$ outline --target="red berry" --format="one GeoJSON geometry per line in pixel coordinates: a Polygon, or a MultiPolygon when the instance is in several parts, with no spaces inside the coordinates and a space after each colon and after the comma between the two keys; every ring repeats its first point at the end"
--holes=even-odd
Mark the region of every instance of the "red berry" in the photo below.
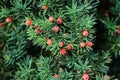
{"type": "Polygon", "coordinates": [[[117,34],[120,35],[120,31],[117,31],[117,34]]]}
{"type": "Polygon", "coordinates": [[[120,25],[117,29],[117,34],[120,35],[120,25]]]}
{"type": "Polygon", "coordinates": [[[49,21],[52,22],[54,21],[54,18],[53,17],[49,17],[49,21]]]}
{"type": "Polygon", "coordinates": [[[87,37],[89,34],[88,30],[84,30],[82,33],[83,36],[87,37]]]}
{"type": "Polygon", "coordinates": [[[60,48],[61,47],[65,46],[64,45],[64,44],[61,40],[59,43],[60,48]]]}
{"type": "Polygon", "coordinates": [[[9,23],[13,22],[12,21],[12,18],[6,18],[6,22],[9,23]]]}
{"type": "Polygon", "coordinates": [[[80,48],[81,46],[82,48],[86,47],[86,43],[85,42],[81,42],[80,44],[80,48]]]}
{"type": "Polygon", "coordinates": [[[38,26],[34,26],[35,29],[38,29],[40,27],[38,26]]]}
{"type": "Polygon", "coordinates": [[[93,43],[90,41],[88,41],[87,44],[90,48],[91,47],[93,46],[93,43]]]}
{"type": "Polygon", "coordinates": [[[53,75],[54,78],[58,78],[58,75],[56,74],[53,75]]]}
{"type": "Polygon", "coordinates": [[[56,26],[53,28],[53,32],[58,32],[59,28],[60,27],[56,26]]]}
{"type": "Polygon", "coordinates": [[[89,80],[89,75],[87,74],[83,74],[82,78],[84,79],[82,80],[89,80]]]}
{"type": "Polygon", "coordinates": [[[32,20],[26,20],[26,26],[30,26],[32,24],[32,20]]]}
{"type": "Polygon", "coordinates": [[[40,32],[40,30],[36,29],[35,30],[35,31],[38,35],[40,32]]]}
{"type": "Polygon", "coordinates": [[[45,10],[49,7],[46,5],[45,5],[41,7],[43,8],[41,9],[45,10]]]}
{"type": "Polygon", "coordinates": [[[110,80],[110,76],[106,75],[104,75],[103,80],[110,80]]]}
{"type": "Polygon", "coordinates": [[[47,42],[48,45],[52,45],[52,40],[50,39],[48,39],[47,42]]]}
{"type": "Polygon", "coordinates": [[[0,22],[0,27],[2,27],[4,23],[0,22]]]}
{"type": "Polygon", "coordinates": [[[105,12],[104,14],[107,18],[109,16],[108,12],[105,12]]]}
{"type": "Polygon", "coordinates": [[[67,50],[71,50],[72,49],[72,45],[70,44],[67,45],[67,50]]]}
{"type": "Polygon", "coordinates": [[[66,49],[62,48],[61,50],[60,48],[60,54],[64,56],[65,54],[66,56],[66,49]]]}
{"type": "Polygon", "coordinates": [[[107,18],[109,16],[108,11],[108,9],[105,9],[104,14],[107,18]]]}
{"type": "Polygon", "coordinates": [[[120,30],[120,26],[119,25],[117,29],[120,30]]]}
{"type": "Polygon", "coordinates": [[[63,20],[62,22],[62,18],[58,18],[57,21],[58,24],[62,24],[63,20]]]}

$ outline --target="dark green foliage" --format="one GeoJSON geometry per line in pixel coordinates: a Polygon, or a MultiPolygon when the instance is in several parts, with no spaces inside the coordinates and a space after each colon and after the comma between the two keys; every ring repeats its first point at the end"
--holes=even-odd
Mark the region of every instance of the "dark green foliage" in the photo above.
{"type": "Polygon", "coordinates": [[[104,36],[106,39],[106,46],[101,46],[106,49],[111,53],[113,53],[116,57],[120,54],[119,51],[119,39],[120,41],[119,36],[119,32],[118,34],[119,30],[118,27],[119,29],[119,22],[120,20],[118,12],[119,14],[119,7],[120,9],[119,4],[120,1],[118,0],[110,0],[109,4],[112,3],[110,4],[114,6],[110,6],[109,9],[110,10],[108,14],[111,16],[101,20],[101,22],[105,25],[103,25],[105,29],[106,30],[104,34],[106,36],[104,36]]]}
{"type": "MultiPolygon", "coordinates": [[[[83,74],[88,74],[90,79],[91,80],[105,80],[103,75],[107,75],[109,70],[109,66],[111,61],[111,56],[115,55],[117,58],[120,54],[119,36],[117,33],[117,29],[119,25],[119,0],[111,0],[113,7],[111,7],[109,12],[112,17],[101,15],[99,15],[103,8],[97,9],[98,3],[104,3],[104,1],[92,0],[0,0],[0,24],[3,23],[3,26],[0,25],[0,80],[83,80],[83,74]],[[29,26],[25,25],[27,20],[31,20],[32,24],[29,26]],[[53,30],[55,26],[59,26],[59,30],[55,33],[53,30]],[[82,32],[85,30],[87,30],[89,34],[85,37],[82,32]],[[62,24],[58,24],[57,19],[62,17],[62,24]],[[12,22],[8,23],[5,21],[8,17],[12,19],[12,22]],[[48,38],[52,40],[52,45],[49,45],[47,42],[48,38]],[[67,51],[63,55],[60,50],[64,48],[67,51]],[[54,18],[53,22],[48,21],[50,16],[54,18]],[[61,46],[58,45],[61,40],[65,45],[61,46]],[[88,41],[93,42],[93,46],[89,46],[88,41]],[[85,47],[81,46],[80,42],[85,42],[85,47]],[[69,50],[67,47],[70,43],[72,48],[69,50]],[[44,6],[48,7],[44,10],[42,9],[43,5],[44,6]],[[97,27],[103,27],[100,29],[96,28],[96,25],[98,25],[97,27]],[[39,26],[39,28],[35,30],[35,26],[39,26]],[[103,33],[99,33],[100,30],[104,30],[103,33]],[[37,34],[36,30],[40,31],[37,34]],[[55,74],[57,75],[55,79],[55,74]],[[100,41],[103,40],[104,42],[100,41]]],[[[116,69],[114,73],[115,75],[116,69]]],[[[109,74],[113,76],[113,74],[109,74]]]]}
{"type": "Polygon", "coordinates": [[[112,61],[113,60],[111,64],[110,65],[109,64],[110,68],[109,74],[112,76],[116,75],[115,76],[115,78],[118,78],[119,80],[119,72],[116,72],[120,70],[117,68],[120,64],[119,65],[120,48],[119,43],[120,39],[119,30],[119,24],[120,18],[119,13],[120,5],[119,7],[120,1],[118,0],[106,0],[104,3],[104,1],[102,2],[101,0],[101,4],[107,4],[105,5],[104,5],[104,9],[101,5],[100,10],[102,11],[100,11],[102,15],[105,15],[101,17],[99,17],[99,18],[101,22],[99,22],[100,27],[102,27],[101,31],[102,30],[103,30],[102,33],[102,34],[99,32],[98,34],[101,36],[97,37],[100,38],[100,40],[104,40],[103,41],[99,41],[99,39],[98,40],[98,43],[101,43],[97,45],[100,46],[100,50],[103,50],[109,53],[110,53],[111,57],[112,61]]]}
{"type": "Polygon", "coordinates": [[[5,53],[4,56],[7,56],[5,57],[4,58],[6,62],[6,64],[5,62],[6,66],[10,66],[10,64],[14,64],[13,63],[24,55],[26,54],[26,52],[27,44],[25,43],[27,43],[25,33],[26,35],[25,31],[21,31],[23,30],[21,25],[20,27],[19,25],[19,28],[18,26],[16,30],[16,28],[11,30],[13,31],[11,33],[7,35],[7,38],[6,43],[7,43],[4,47],[3,53],[5,53]],[[5,58],[7,57],[8,55],[8,58],[5,58]]]}

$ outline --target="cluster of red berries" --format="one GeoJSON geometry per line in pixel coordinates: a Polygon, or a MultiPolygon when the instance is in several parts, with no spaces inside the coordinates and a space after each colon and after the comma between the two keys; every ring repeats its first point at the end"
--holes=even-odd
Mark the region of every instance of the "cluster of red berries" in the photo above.
{"type": "MultiPolygon", "coordinates": [[[[25,24],[27,25],[25,26],[30,26],[32,24],[32,20],[28,19],[29,20],[26,20],[25,24]]],[[[38,29],[40,27],[36,26],[35,27],[34,26],[35,30],[36,33],[43,32],[43,29],[42,31],[38,29]]],[[[55,33],[59,31],[59,26],[54,26],[53,31],[55,33]]],[[[56,20],[57,24],[62,24],[63,20],[62,22],[62,18],[59,18],[56,20]]],[[[49,20],[51,22],[55,21],[54,20],[54,18],[53,17],[49,17],[48,21],[49,20]]]]}
{"type": "MultiPolygon", "coordinates": [[[[72,44],[69,44],[65,47],[67,48],[61,48],[60,50],[60,54],[64,55],[68,52],[66,51],[69,50],[67,51],[72,50],[72,44]]],[[[80,47],[84,48],[85,46],[86,48],[86,45],[90,47],[94,46],[93,45],[93,43],[89,41],[87,43],[83,42],[80,43],[80,47]]],[[[47,42],[48,45],[52,45],[53,41],[52,43],[52,39],[48,39],[47,42]]],[[[64,44],[61,40],[59,43],[59,47],[63,47],[64,45],[64,44]]]]}
{"type": "MultiPolygon", "coordinates": [[[[92,45],[94,44],[90,41],[86,42],[80,42],[80,46],[83,48],[87,46],[86,45],[90,47],[94,46],[92,45]]],[[[82,33],[83,36],[85,37],[89,36],[89,31],[87,30],[83,30],[82,33]]]]}
{"type": "MultiPolygon", "coordinates": [[[[51,15],[48,19],[48,21],[52,23],[54,22],[58,23],[56,24],[59,24],[53,27],[53,32],[55,33],[59,31],[59,26],[57,26],[61,24],[63,23],[63,19],[62,18],[58,18],[56,19],[52,16],[51,15]]],[[[67,44],[66,47],[62,47],[64,46],[64,42],[60,41],[58,45],[59,45],[60,49],[60,54],[64,56],[65,54],[66,56],[67,51],[72,50],[73,47],[72,44],[67,44]]],[[[86,45],[90,47],[94,46],[93,45],[93,43],[89,41],[87,43],[83,42],[80,43],[80,47],[84,48],[85,46],[86,48],[86,45]]],[[[82,32],[82,36],[86,37],[89,36],[89,31],[87,30],[83,30],[82,32]]],[[[35,31],[38,35],[40,32],[44,32],[44,30],[39,30],[39,26],[34,26],[35,31]]],[[[28,21],[27,19],[25,23],[26,25],[27,26],[33,25],[32,24],[32,20],[28,19],[28,21]]],[[[48,39],[47,37],[46,43],[49,45],[52,45],[53,43],[52,39],[48,39]]],[[[44,10],[48,9],[48,6],[46,5],[44,6],[42,6],[43,11],[44,10]]]]}
{"type": "MultiPolygon", "coordinates": [[[[67,50],[69,51],[70,50],[72,50],[72,44],[69,44],[65,47],[67,48],[61,48],[60,50],[60,54],[64,56],[65,54],[66,56],[67,50]]],[[[48,45],[52,45],[53,42],[52,39],[47,39],[47,43],[48,45]]],[[[58,45],[60,46],[58,47],[63,47],[64,45],[64,44],[61,40],[58,45]]]]}
{"type": "MultiPolygon", "coordinates": [[[[11,23],[12,22],[12,18],[8,17],[8,19],[7,17],[5,21],[7,22],[5,23],[11,23]]],[[[5,24],[3,22],[0,22],[0,27],[1,27],[5,24]]]]}
{"type": "MultiPolygon", "coordinates": [[[[55,33],[59,31],[59,26],[54,26],[53,31],[55,33]]],[[[62,22],[62,18],[59,18],[56,20],[57,24],[62,24],[63,20],[62,22]]],[[[54,18],[50,16],[49,19],[50,22],[53,22],[54,20],[54,18]]]]}
{"type": "MultiPolygon", "coordinates": [[[[82,77],[83,80],[89,80],[89,75],[87,74],[83,74],[82,77]]],[[[58,78],[59,76],[56,74],[53,75],[54,78],[58,78]]]]}
{"type": "Polygon", "coordinates": [[[94,44],[90,41],[86,42],[82,42],[80,43],[80,47],[85,48],[87,46],[92,47],[93,45],[94,44]]]}
{"type": "MultiPolygon", "coordinates": [[[[65,55],[67,52],[67,50],[71,50],[72,49],[72,45],[70,44],[69,44],[65,47],[67,48],[62,48],[60,49],[60,53],[61,55],[65,55]]],[[[89,40],[86,44],[86,42],[82,42],[80,43],[80,47],[84,48],[85,46],[86,48],[86,45],[90,47],[94,46],[92,45],[94,44],[90,41],[89,40]]],[[[35,31],[38,35],[40,32],[44,32],[44,30],[39,30],[39,26],[34,26],[35,30],[35,31]]],[[[89,31],[87,30],[83,30],[82,33],[83,36],[86,37],[89,35],[89,31]]],[[[32,24],[32,20],[26,20],[26,26],[30,26],[32,24]]],[[[59,26],[54,26],[53,31],[55,33],[59,31],[59,26]]],[[[52,45],[53,42],[52,39],[47,39],[47,42],[45,42],[49,45],[52,45]]],[[[62,18],[59,18],[56,20],[57,24],[62,24],[62,18]]],[[[59,43],[59,47],[63,47],[64,45],[64,44],[61,40],[59,43]]],[[[49,20],[51,22],[55,21],[54,20],[54,18],[53,17],[49,17],[48,21],[49,20]]]]}

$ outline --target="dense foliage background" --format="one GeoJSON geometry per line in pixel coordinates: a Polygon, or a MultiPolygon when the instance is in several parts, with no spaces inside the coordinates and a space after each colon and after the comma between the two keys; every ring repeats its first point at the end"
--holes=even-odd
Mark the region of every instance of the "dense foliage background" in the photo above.
{"type": "Polygon", "coordinates": [[[120,0],[0,0],[0,80],[119,80],[120,78],[119,60],[120,50],[120,27],[119,23],[120,19],[120,0]]]}

